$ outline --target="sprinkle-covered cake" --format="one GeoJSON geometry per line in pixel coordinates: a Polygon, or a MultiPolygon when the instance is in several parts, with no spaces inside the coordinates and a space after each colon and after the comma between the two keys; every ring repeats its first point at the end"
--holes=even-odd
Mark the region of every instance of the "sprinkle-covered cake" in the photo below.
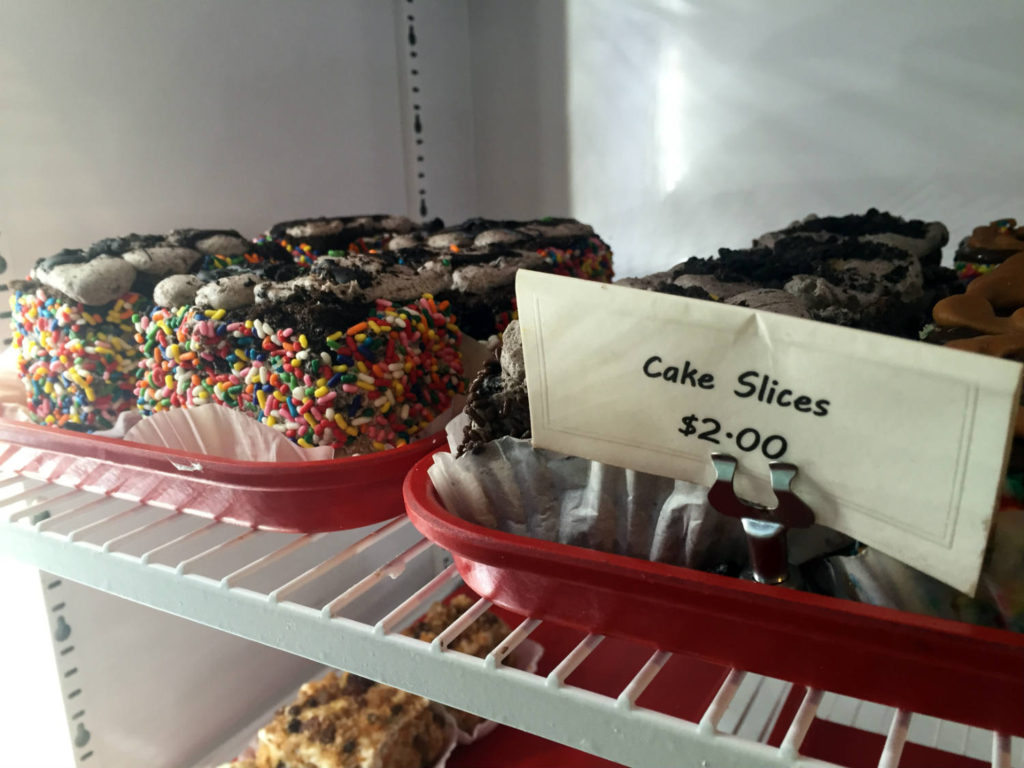
{"type": "Polygon", "coordinates": [[[458,349],[460,335],[449,305],[428,295],[399,306],[381,298],[371,305],[344,306],[327,295],[308,295],[301,301],[250,306],[228,310],[186,305],[173,309],[160,308],[138,319],[138,340],[145,356],[137,390],[139,407],[146,413],[212,403],[235,408],[278,430],[304,447],[327,445],[352,454],[405,445],[450,406],[452,397],[462,389],[462,369],[458,349]]]}
{"type": "Polygon", "coordinates": [[[522,267],[609,280],[611,252],[589,227],[565,218],[523,223],[475,219],[457,227],[407,230],[388,235],[385,248],[365,250],[367,232],[382,222],[367,217],[289,222],[272,228],[272,236],[303,236],[317,247],[309,266],[234,269],[166,278],[154,290],[163,305],[138,321],[138,339],[145,357],[137,389],[139,407],[146,413],[212,403],[240,409],[306,447],[327,445],[348,454],[401,446],[421,434],[463,388],[459,346],[461,330],[487,338],[505,325],[514,312],[514,275],[522,267]]]}
{"type": "Polygon", "coordinates": [[[167,276],[194,271],[211,261],[216,264],[245,263],[272,255],[265,247],[262,254],[250,254],[248,242],[233,230],[176,230],[167,235],[132,235],[101,240],[87,249],[67,250],[37,261],[29,280],[12,282],[12,335],[20,373],[26,385],[31,415],[41,423],[93,431],[111,427],[121,412],[134,406],[135,376],[140,356],[134,340],[133,316],[150,309],[155,283],[167,276]]]}

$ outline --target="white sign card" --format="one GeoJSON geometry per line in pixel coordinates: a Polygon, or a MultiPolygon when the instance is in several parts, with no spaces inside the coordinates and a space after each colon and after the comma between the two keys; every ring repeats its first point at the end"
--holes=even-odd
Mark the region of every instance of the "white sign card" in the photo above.
{"type": "Polygon", "coordinates": [[[709,454],[722,451],[738,459],[737,490],[752,501],[774,506],[768,471],[769,460],[787,461],[799,467],[793,490],[814,510],[817,522],[837,529],[967,593],[975,592],[994,509],[1002,484],[1020,391],[1022,365],[1014,362],[746,308],[521,270],[516,278],[534,445],[602,462],[711,486],[715,477],[709,454]]]}

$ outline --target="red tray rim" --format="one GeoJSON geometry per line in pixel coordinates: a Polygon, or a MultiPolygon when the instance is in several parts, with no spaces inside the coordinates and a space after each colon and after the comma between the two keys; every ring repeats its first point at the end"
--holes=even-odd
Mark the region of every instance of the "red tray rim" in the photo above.
{"type": "Polygon", "coordinates": [[[80,451],[83,445],[92,449],[83,458],[124,462],[122,456],[105,455],[108,450],[113,454],[123,454],[127,449],[137,460],[128,462],[128,466],[143,466],[160,471],[172,471],[149,465],[174,459],[201,460],[205,466],[245,472],[262,471],[271,466],[280,471],[287,472],[335,469],[339,463],[350,465],[368,464],[379,468],[383,457],[401,458],[410,453],[421,453],[428,444],[433,454],[445,437],[443,431],[400,447],[378,452],[311,461],[277,462],[240,460],[145,444],[112,437],[84,433],[48,426],[16,421],[0,417],[0,442],[15,444],[32,449],[40,449],[64,454],[80,451]]]}
{"type": "MultiPolygon", "coordinates": [[[[1024,652],[1024,634],[1003,629],[976,625],[816,594],[765,585],[717,574],[554,542],[530,538],[492,529],[461,519],[445,509],[427,473],[435,454],[448,449],[441,448],[420,459],[406,476],[403,489],[407,510],[414,523],[423,517],[433,529],[446,529],[449,536],[460,539],[470,547],[452,553],[482,562],[493,562],[496,556],[511,553],[562,567],[570,565],[589,570],[610,571],[672,586],[686,585],[710,593],[744,594],[824,611],[886,622],[896,628],[910,630],[927,630],[974,643],[993,644],[1024,652]]],[[[417,526],[429,539],[434,531],[428,532],[417,526]]]]}

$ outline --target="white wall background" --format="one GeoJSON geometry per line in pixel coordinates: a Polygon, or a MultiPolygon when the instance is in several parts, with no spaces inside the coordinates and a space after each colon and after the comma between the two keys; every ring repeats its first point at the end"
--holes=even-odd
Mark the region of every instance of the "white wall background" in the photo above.
{"type": "Polygon", "coordinates": [[[253,236],[280,220],[343,212],[406,211],[406,199],[394,13],[391,2],[236,0],[176,0],[168,3],[127,0],[0,0],[0,250],[20,275],[40,256],[130,231],[163,232],[182,226],[232,227],[253,236]]]}
{"type": "Polygon", "coordinates": [[[640,274],[665,267],[692,255],[710,256],[719,246],[744,246],[757,234],[808,214],[861,212],[871,206],[946,223],[955,242],[977,225],[1004,216],[1024,217],[1024,93],[1023,2],[935,0],[776,0],[568,0],[566,14],[572,211],[595,224],[615,248],[619,274],[640,274]]]}

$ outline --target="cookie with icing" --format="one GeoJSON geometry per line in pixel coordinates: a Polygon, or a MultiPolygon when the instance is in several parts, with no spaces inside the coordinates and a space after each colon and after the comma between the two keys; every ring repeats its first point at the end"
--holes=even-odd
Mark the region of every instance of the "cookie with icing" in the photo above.
{"type": "Polygon", "coordinates": [[[990,271],[1014,254],[1024,250],[1024,226],[1018,226],[1016,220],[1011,217],[994,221],[987,225],[976,227],[971,234],[960,242],[955,257],[954,268],[962,281],[967,282],[990,271]]]}

